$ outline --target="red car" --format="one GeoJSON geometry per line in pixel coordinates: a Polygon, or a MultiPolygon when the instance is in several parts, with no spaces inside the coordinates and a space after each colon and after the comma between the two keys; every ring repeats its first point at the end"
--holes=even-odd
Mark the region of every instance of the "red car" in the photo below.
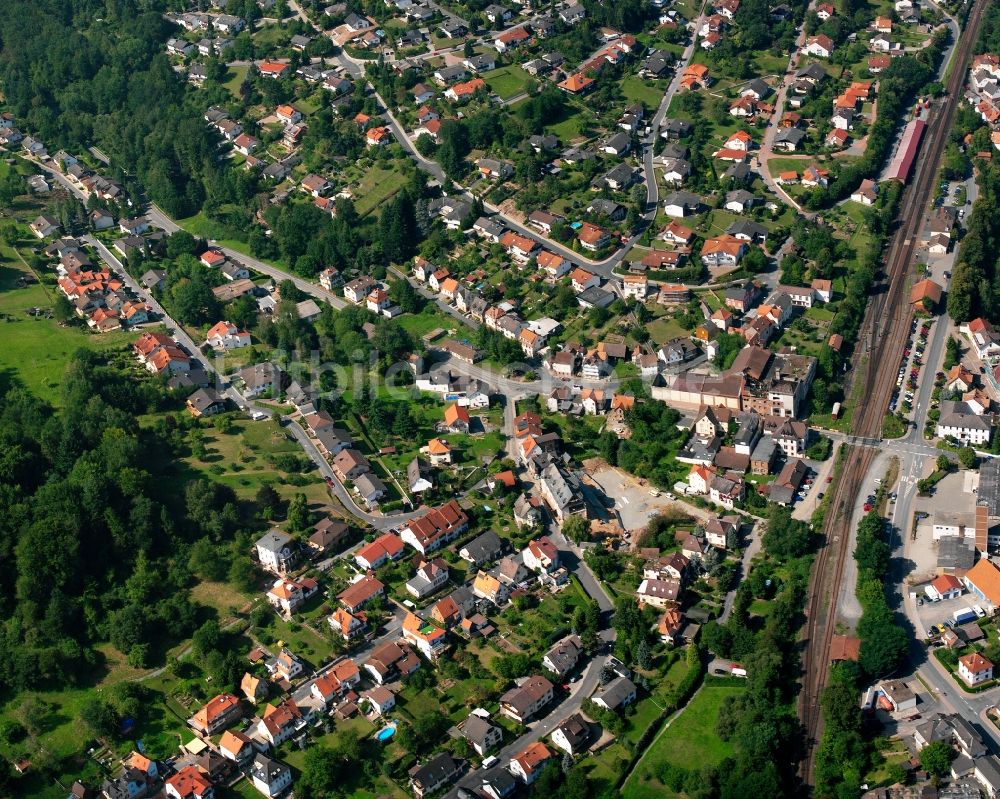
{"type": "Polygon", "coordinates": [[[863,507],[864,512],[870,512],[873,508],[872,504],[866,502],[863,507]]]}

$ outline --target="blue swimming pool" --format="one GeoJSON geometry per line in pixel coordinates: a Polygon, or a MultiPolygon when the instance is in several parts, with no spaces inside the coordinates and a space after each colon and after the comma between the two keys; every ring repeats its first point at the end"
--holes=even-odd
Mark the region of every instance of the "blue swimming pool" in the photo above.
{"type": "Polygon", "coordinates": [[[377,734],[377,740],[381,742],[385,742],[392,738],[396,730],[395,726],[387,726],[380,730],[377,734]]]}

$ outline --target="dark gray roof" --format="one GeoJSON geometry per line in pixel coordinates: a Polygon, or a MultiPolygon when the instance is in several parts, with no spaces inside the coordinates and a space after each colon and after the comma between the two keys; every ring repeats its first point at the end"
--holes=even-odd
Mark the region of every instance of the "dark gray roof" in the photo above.
{"type": "Polygon", "coordinates": [[[279,530],[275,529],[263,535],[256,543],[256,548],[272,552],[279,552],[290,543],[291,537],[287,534],[279,530]]]}
{"type": "Polygon", "coordinates": [[[824,79],[828,73],[818,64],[814,63],[803,68],[796,73],[796,77],[803,78],[808,78],[817,81],[824,79]]]}
{"type": "Polygon", "coordinates": [[[745,179],[751,175],[751,168],[745,163],[740,162],[732,164],[723,174],[723,177],[740,181],[747,180],[745,179]]]}
{"type": "Polygon", "coordinates": [[[281,774],[289,770],[289,767],[283,763],[271,759],[262,754],[258,753],[254,760],[251,771],[253,777],[258,779],[266,784],[270,785],[276,782],[281,774]]]}
{"type": "Polygon", "coordinates": [[[482,784],[484,787],[489,786],[494,794],[500,796],[506,796],[513,792],[517,787],[517,783],[514,777],[503,766],[496,766],[491,770],[484,773],[482,777],[482,784]]]}
{"type": "Polygon", "coordinates": [[[461,729],[463,735],[469,742],[481,747],[485,745],[488,736],[493,729],[497,729],[496,725],[492,724],[489,720],[474,714],[470,714],[462,724],[461,729]]]}
{"type": "Polygon", "coordinates": [[[630,695],[634,694],[636,690],[635,686],[628,678],[619,676],[600,689],[595,693],[595,697],[600,697],[612,709],[619,707],[626,699],[630,695]]]}
{"type": "Polygon", "coordinates": [[[574,751],[590,737],[590,727],[579,713],[571,715],[556,728],[560,729],[574,751]]]}
{"type": "Polygon", "coordinates": [[[685,120],[668,118],[663,120],[661,127],[664,131],[680,136],[685,136],[691,131],[691,124],[685,120]]]}
{"type": "Polygon", "coordinates": [[[407,466],[407,474],[408,486],[412,492],[415,486],[422,478],[432,482],[430,471],[428,466],[419,459],[419,457],[414,457],[407,466]]]}
{"type": "Polygon", "coordinates": [[[988,516],[1000,516],[1000,459],[993,458],[982,463],[979,470],[979,482],[977,498],[977,505],[988,507],[988,516]]]}
{"type": "Polygon", "coordinates": [[[188,397],[187,402],[195,409],[202,412],[212,406],[218,403],[224,403],[225,399],[212,388],[201,388],[188,397]]]}
{"type": "Polygon", "coordinates": [[[503,546],[501,540],[493,530],[488,530],[469,542],[462,548],[476,564],[484,563],[495,559],[501,554],[503,546]]]}
{"type": "Polygon", "coordinates": [[[598,214],[604,214],[609,217],[613,217],[626,208],[623,205],[615,201],[602,198],[598,198],[593,201],[588,208],[588,210],[598,214]]]}
{"type": "Polygon", "coordinates": [[[801,130],[797,128],[785,128],[776,133],[775,142],[778,143],[786,142],[797,145],[805,138],[805,133],[801,130]]]}
{"type": "Polygon", "coordinates": [[[458,767],[456,762],[449,753],[443,752],[435,756],[424,765],[414,767],[410,772],[411,779],[416,783],[427,786],[439,785],[444,780],[456,773],[458,767]]]}
{"type": "Polygon", "coordinates": [[[660,157],[664,159],[687,159],[689,154],[689,148],[685,145],[678,142],[669,142],[660,153],[660,157]]]}
{"type": "Polygon", "coordinates": [[[603,178],[605,182],[614,182],[618,184],[628,184],[634,181],[636,177],[636,173],[634,169],[625,163],[619,163],[607,172],[603,178]]]}
{"type": "Polygon", "coordinates": [[[544,659],[554,667],[554,672],[561,676],[574,667],[579,659],[582,649],[582,644],[578,636],[572,635],[557,642],[545,655],[544,659]]]}
{"type": "Polygon", "coordinates": [[[683,191],[675,191],[664,197],[664,205],[677,205],[692,209],[697,208],[700,204],[700,198],[696,195],[692,193],[683,191]]]}
{"type": "Polygon", "coordinates": [[[609,137],[603,142],[602,146],[606,146],[614,148],[617,151],[622,151],[628,148],[631,143],[631,137],[623,131],[621,131],[609,137]]]}
{"type": "Polygon", "coordinates": [[[743,219],[739,219],[730,224],[726,230],[726,233],[735,236],[747,236],[753,239],[762,238],[766,238],[768,233],[768,229],[757,223],[750,220],[743,219]]]}
{"type": "Polygon", "coordinates": [[[614,295],[607,291],[592,285],[577,295],[578,301],[592,306],[603,307],[611,304],[614,300],[614,295]]]}
{"type": "Polygon", "coordinates": [[[363,498],[367,498],[372,496],[379,492],[385,493],[386,487],[382,481],[376,476],[369,473],[364,473],[357,478],[354,482],[355,487],[363,498]]]}

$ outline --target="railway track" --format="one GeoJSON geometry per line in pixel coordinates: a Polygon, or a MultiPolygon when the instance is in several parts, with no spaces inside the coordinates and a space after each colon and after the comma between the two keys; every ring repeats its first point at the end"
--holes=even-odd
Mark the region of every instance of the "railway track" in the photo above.
{"type": "MultiPolygon", "coordinates": [[[[904,190],[898,215],[898,226],[891,239],[882,276],[867,307],[859,342],[870,342],[865,367],[854,377],[862,381],[864,399],[855,410],[852,433],[858,437],[877,438],[895,386],[896,371],[909,335],[913,314],[909,303],[907,279],[934,189],[938,168],[961,96],[968,67],[987,0],[976,0],[958,43],[944,101],[934,108],[923,141],[923,151],[910,184],[904,190]]],[[[824,527],[825,540],[816,557],[806,606],[802,690],[799,700],[799,716],[805,730],[805,750],[799,773],[805,783],[813,784],[815,752],[822,733],[820,699],[829,668],[828,654],[835,628],[844,563],[850,552],[850,527],[854,504],[877,451],[869,446],[847,445],[839,476],[833,486],[830,508],[824,527]]]]}

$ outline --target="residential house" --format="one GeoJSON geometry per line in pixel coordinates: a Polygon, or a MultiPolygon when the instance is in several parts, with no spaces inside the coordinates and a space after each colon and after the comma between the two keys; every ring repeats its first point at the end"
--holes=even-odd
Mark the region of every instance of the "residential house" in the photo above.
{"type": "Polygon", "coordinates": [[[650,605],[654,607],[663,608],[676,603],[680,597],[681,583],[676,579],[659,579],[647,578],[642,580],[636,592],[637,599],[641,605],[650,605]]]}
{"type": "Polygon", "coordinates": [[[832,39],[824,34],[819,34],[807,38],[801,52],[807,55],[811,55],[820,58],[829,58],[834,49],[834,44],[832,39]]]}
{"type": "Polygon", "coordinates": [[[215,794],[212,782],[194,765],[186,765],[164,781],[166,796],[172,799],[214,799],[215,794]]]}
{"type": "Polygon", "coordinates": [[[282,531],[273,529],[256,541],[255,546],[259,565],[264,569],[278,575],[284,575],[294,564],[298,557],[298,548],[294,545],[290,536],[282,531]]]}
{"type": "Polygon", "coordinates": [[[405,641],[415,647],[422,655],[431,660],[436,660],[447,648],[447,637],[445,631],[431,623],[424,620],[412,613],[407,613],[404,619],[402,627],[402,634],[405,641]]]}
{"type": "Polygon", "coordinates": [[[366,700],[372,712],[375,716],[384,717],[396,704],[396,696],[391,690],[381,685],[377,685],[372,688],[361,693],[361,698],[366,700]]]}
{"type": "Polygon", "coordinates": [[[591,697],[593,703],[606,710],[616,711],[636,701],[636,687],[627,677],[619,676],[600,688],[591,697]]]}
{"type": "Polygon", "coordinates": [[[462,722],[458,726],[460,733],[480,757],[484,757],[502,743],[503,737],[503,729],[485,718],[473,712],[462,722]]]}
{"type": "Polygon", "coordinates": [[[493,603],[498,606],[503,605],[507,600],[509,593],[507,586],[491,575],[481,570],[477,573],[472,585],[472,591],[475,596],[493,603]]]}
{"type": "Polygon", "coordinates": [[[958,674],[968,686],[972,687],[991,680],[993,676],[993,663],[978,652],[972,652],[959,658],[958,665],[958,674]]]}
{"type": "Polygon", "coordinates": [[[591,736],[590,726],[580,713],[575,713],[556,727],[551,736],[552,744],[570,756],[575,756],[586,750],[591,736]]]}
{"type": "Polygon", "coordinates": [[[373,651],[363,666],[375,682],[381,685],[394,679],[398,676],[406,676],[417,670],[421,666],[421,661],[406,642],[389,641],[373,651]]]}
{"type": "Polygon", "coordinates": [[[363,612],[359,612],[355,615],[343,608],[337,608],[328,618],[328,623],[333,630],[339,633],[345,641],[349,641],[354,638],[363,633],[367,627],[367,618],[363,612]]]}
{"type": "Polygon", "coordinates": [[[530,785],[534,783],[544,768],[554,756],[552,752],[540,740],[527,745],[522,751],[517,754],[510,760],[509,769],[512,775],[519,779],[526,785],[530,785]]]}
{"type": "Polygon", "coordinates": [[[239,731],[228,730],[222,734],[219,744],[219,751],[222,756],[233,761],[239,766],[244,766],[251,760],[255,752],[251,738],[239,731]]]}
{"type": "Polygon", "coordinates": [[[281,795],[292,784],[292,773],[288,766],[258,753],[254,759],[250,772],[250,778],[254,788],[265,796],[271,798],[281,795]]]}
{"type": "Polygon", "coordinates": [[[554,685],[546,678],[535,675],[527,678],[518,686],[509,690],[500,697],[500,713],[518,723],[523,724],[537,715],[553,699],[554,685]]]}
{"type": "Polygon", "coordinates": [[[968,404],[964,401],[942,400],[940,404],[940,414],[936,427],[936,435],[940,438],[950,438],[975,446],[980,446],[988,443],[991,437],[992,427],[990,420],[974,413],[968,404]]]}
{"type": "Polygon", "coordinates": [[[193,715],[188,721],[189,726],[199,733],[206,736],[214,734],[232,725],[242,717],[242,711],[238,697],[232,694],[220,694],[212,698],[193,715]]]}
{"type": "Polygon", "coordinates": [[[543,657],[541,666],[561,680],[574,669],[583,653],[583,645],[578,635],[570,635],[555,643],[543,657]]]}
{"type": "Polygon", "coordinates": [[[440,559],[436,559],[426,562],[417,568],[416,573],[406,584],[406,591],[419,600],[434,593],[447,583],[449,578],[449,569],[447,563],[440,559]]]}
{"type": "Polygon", "coordinates": [[[454,499],[439,507],[430,509],[426,514],[416,519],[411,520],[401,534],[402,540],[424,555],[453,540],[467,530],[469,525],[469,518],[454,499]]]}
{"type": "Polygon", "coordinates": [[[497,534],[492,530],[488,530],[463,546],[459,551],[459,556],[476,568],[496,560],[500,557],[503,551],[503,543],[497,534]]]}
{"type": "Polygon", "coordinates": [[[354,614],[372,600],[384,593],[385,585],[369,573],[353,583],[346,589],[337,594],[337,599],[350,613],[354,614]]]}
{"type": "Polygon", "coordinates": [[[425,764],[412,767],[409,772],[410,784],[410,789],[418,799],[435,792],[455,781],[462,772],[462,765],[445,751],[434,756],[425,764]]]}
{"type": "Polygon", "coordinates": [[[298,580],[280,579],[276,581],[266,595],[268,602],[288,618],[293,614],[312,596],[318,592],[318,583],[312,578],[304,577],[298,580]]]}

